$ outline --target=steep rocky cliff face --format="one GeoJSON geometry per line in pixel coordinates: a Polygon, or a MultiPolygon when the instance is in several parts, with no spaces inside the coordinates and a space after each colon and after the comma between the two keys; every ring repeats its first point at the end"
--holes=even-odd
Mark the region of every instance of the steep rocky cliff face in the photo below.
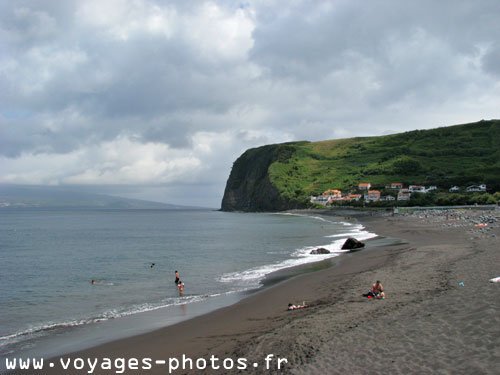
{"type": "Polygon", "coordinates": [[[281,144],[277,145],[269,145],[248,150],[237,159],[233,165],[226,187],[221,206],[221,211],[244,211],[248,212],[269,211],[277,211],[295,208],[300,208],[295,204],[291,204],[287,200],[280,197],[280,193],[270,180],[268,171],[271,164],[278,160],[283,162],[287,160],[293,155],[295,148],[290,144],[281,144]]]}

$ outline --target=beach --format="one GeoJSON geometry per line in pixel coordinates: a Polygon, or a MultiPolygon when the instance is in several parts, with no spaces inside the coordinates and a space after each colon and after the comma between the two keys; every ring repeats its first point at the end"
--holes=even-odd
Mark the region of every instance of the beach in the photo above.
{"type": "Polygon", "coordinates": [[[175,374],[403,374],[497,374],[500,363],[500,284],[489,283],[489,279],[500,276],[498,210],[489,212],[461,211],[437,213],[433,211],[398,216],[364,215],[357,218],[368,230],[384,237],[399,239],[386,246],[368,246],[365,250],[340,256],[332,267],[298,276],[252,295],[235,304],[189,320],[148,333],[111,342],[61,357],[70,367],[63,369],[59,358],[47,360],[43,370],[24,371],[31,374],[75,374],[92,373],[87,361],[92,360],[95,374],[168,374],[170,365],[180,365],[175,374]],[[384,300],[372,300],[362,297],[375,280],[382,280],[387,296],[384,300]],[[288,303],[299,303],[307,300],[308,308],[287,312],[288,303]],[[486,214],[490,219],[486,226],[477,226],[486,214]],[[187,359],[182,370],[183,356],[187,359]],[[164,359],[166,364],[155,364],[164,359]],[[103,369],[103,364],[112,368],[103,369]]]}

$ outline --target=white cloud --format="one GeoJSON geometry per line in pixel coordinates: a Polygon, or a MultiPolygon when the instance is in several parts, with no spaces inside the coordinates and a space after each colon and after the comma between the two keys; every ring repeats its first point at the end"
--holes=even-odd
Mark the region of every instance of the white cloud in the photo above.
{"type": "Polygon", "coordinates": [[[144,37],[144,34],[160,35],[168,39],[176,38],[187,43],[189,47],[198,52],[203,59],[214,60],[220,59],[239,60],[244,59],[253,44],[251,35],[254,28],[253,17],[251,11],[239,8],[230,10],[215,1],[197,2],[190,4],[187,8],[178,10],[174,7],[167,4],[161,6],[151,1],[145,0],[128,1],[124,0],[114,0],[106,1],[90,0],[82,3],[77,13],[78,21],[86,27],[101,29],[111,37],[125,42],[133,38],[144,37]]]}
{"type": "Polygon", "coordinates": [[[111,37],[122,41],[126,41],[132,37],[145,32],[156,33],[162,34],[168,38],[172,37],[174,32],[177,13],[175,9],[168,6],[161,7],[149,1],[135,0],[137,1],[117,0],[102,1],[96,0],[88,0],[81,3],[79,8],[76,13],[77,21],[82,25],[91,29],[97,28],[102,30],[111,37]]]}
{"type": "Polygon", "coordinates": [[[200,52],[204,59],[224,59],[240,61],[246,58],[248,52],[253,45],[252,33],[254,28],[251,12],[242,9],[237,9],[236,11],[218,6],[216,2],[206,2],[192,15],[185,15],[183,21],[183,33],[200,52]]]}
{"type": "Polygon", "coordinates": [[[5,171],[1,182],[22,184],[31,182],[33,184],[79,184],[83,185],[136,184],[153,184],[181,182],[190,181],[192,177],[196,175],[202,164],[196,153],[198,148],[203,151],[204,145],[200,144],[193,150],[174,150],[163,144],[150,142],[144,143],[136,141],[133,137],[121,136],[113,140],[63,154],[45,153],[31,154],[27,153],[13,160],[4,159],[5,164],[9,166],[5,171]]]}

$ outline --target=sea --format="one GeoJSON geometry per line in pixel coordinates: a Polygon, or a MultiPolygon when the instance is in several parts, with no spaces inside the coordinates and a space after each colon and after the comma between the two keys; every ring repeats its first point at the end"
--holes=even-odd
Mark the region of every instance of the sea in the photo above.
{"type": "Polygon", "coordinates": [[[355,222],[336,217],[296,213],[233,213],[210,210],[71,209],[9,208],[0,210],[0,359],[25,356],[38,357],[59,355],[97,345],[108,341],[157,329],[233,303],[262,288],[276,275],[278,280],[315,269],[316,262],[335,257],[342,253],[341,246],[347,237],[365,240],[376,236],[355,222]],[[185,287],[182,296],[174,282],[176,270],[185,287]],[[310,251],[319,247],[327,248],[332,253],[325,255],[311,255],[310,251]]]}

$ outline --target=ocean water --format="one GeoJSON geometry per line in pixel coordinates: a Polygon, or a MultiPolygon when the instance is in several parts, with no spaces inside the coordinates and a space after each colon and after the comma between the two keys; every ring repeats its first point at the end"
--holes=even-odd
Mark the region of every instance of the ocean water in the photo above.
{"type": "Polygon", "coordinates": [[[244,291],[258,289],[266,276],[275,271],[336,256],[341,253],[340,247],[348,236],[365,239],[375,236],[357,224],[344,221],[339,218],[292,214],[252,214],[230,213],[206,210],[139,210],[1,209],[0,215],[0,357],[16,355],[29,347],[36,354],[38,347],[42,351],[40,340],[83,327],[92,327],[107,321],[124,319],[155,311],[163,317],[173,314],[175,306],[195,306],[198,302],[215,309],[221,296],[240,295],[244,291]],[[174,283],[174,270],[179,272],[185,287],[182,297],[174,283]],[[333,252],[328,255],[309,255],[310,250],[321,246],[333,252]],[[93,286],[90,280],[98,280],[93,286]]]}

